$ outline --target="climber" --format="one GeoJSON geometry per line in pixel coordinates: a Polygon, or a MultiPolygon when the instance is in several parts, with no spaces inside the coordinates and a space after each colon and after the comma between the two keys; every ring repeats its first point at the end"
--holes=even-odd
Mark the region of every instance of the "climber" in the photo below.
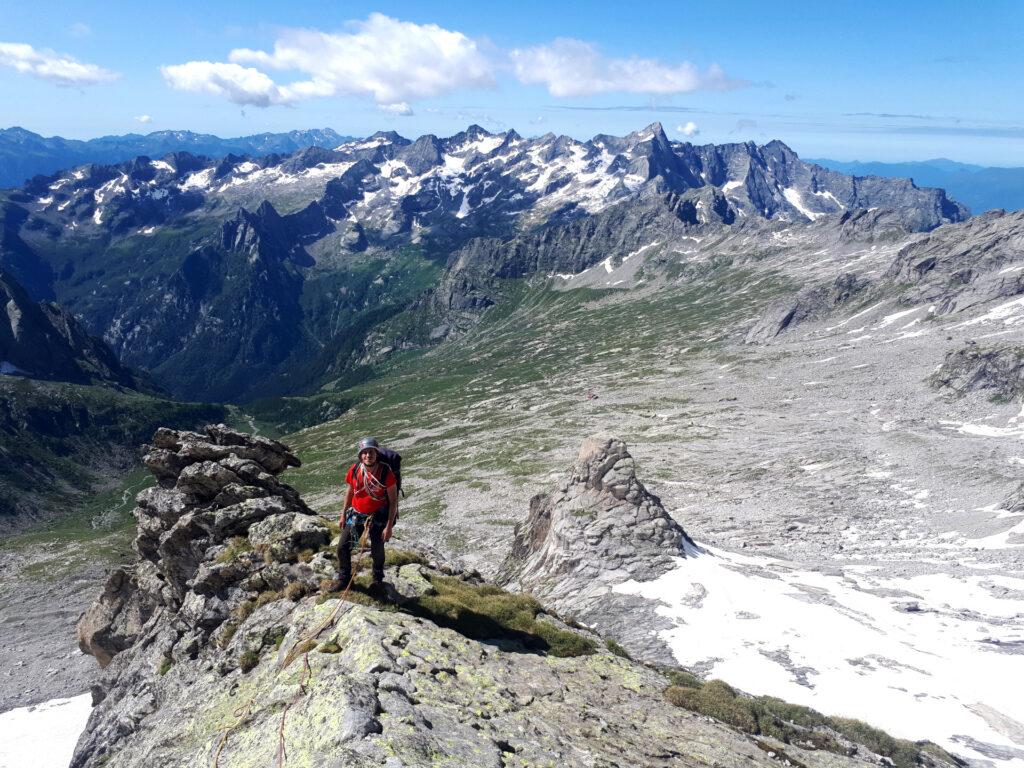
{"type": "Polygon", "coordinates": [[[373,572],[372,587],[378,589],[382,586],[384,575],[384,542],[390,540],[397,515],[397,480],[394,472],[388,464],[380,460],[380,445],[375,438],[365,437],[358,444],[358,461],[349,468],[346,478],[348,488],[340,521],[341,533],[338,549],[339,577],[342,588],[347,587],[352,579],[351,562],[352,542],[360,540],[368,522],[373,572]]]}

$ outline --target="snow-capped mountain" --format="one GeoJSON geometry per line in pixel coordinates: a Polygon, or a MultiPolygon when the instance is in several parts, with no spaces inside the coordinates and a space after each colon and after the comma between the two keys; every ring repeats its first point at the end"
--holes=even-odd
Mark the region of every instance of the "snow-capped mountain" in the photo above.
{"type": "Polygon", "coordinates": [[[551,134],[528,140],[511,131],[494,135],[477,126],[443,140],[429,134],[411,142],[389,131],[330,149],[312,147],[288,156],[271,155],[261,158],[231,155],[215,161],[178,152],[153,161],[144,157],[119,166],[86,166],[30,183],[21,199],[40,215],[55,218],[73,229],[91,223],[123,235],[133,228],[161,224],[200,207],[254,206],[266,198],[283,213],[317,200],[338,228],[347,222],[377,229],[385,236],[436,229],[473,232],[473,225],[496,231],[534,226],[559,219],[590,215],[638,194],[672,194],[681,217],[693,224],[730,223],[744,217],[806,222],[851,209],[883,207],[898,210],[909,229],[924,230],[966,217],[966,211],[939,190],[918,188],[908,181],[850,177],[802,162],[783,142],[696,146],[667,140],[659,123],[624,137],[598,136],[585,143],[551,134]]]}
{"type": "Polygon", "coordinates": [[[306,391],[374,356],[362,348],[372,329],[399,313],[420,312],[397,337],[380,337],[379,348],[389,349],[443,337],[451,329],[450,313],[492,303],[480,278],[520,278],[536,273],[577,273],[609,258],[621,259],[655,240],[724,228],[840,223],[854,211],[875,208],[897,232],[925,230],[967,217],[967,211],[936,189],[918,189],[910,181],[849,177],[803,162],[782,142],[698,146],[669,141],[658,123],[623,137],[601,135],[585,142],[549,135],[528,139],[510,131],[493,135],[476,125],[447,139],[426,135],[412,142],[390,131],[328,148],[310,147],[289,155],[203,157],[180,152],[108,166],[84,165],[34,180],[0,202],[6,236],[0,261],[37,298],[59,299],[132,366],[156,372],[176,395],[220,400],[306,391]]]}
{"type": "Polygon", "coordinates": [[[105,136],[84,141],[67,139],[57,136],[45,137],[19,127],[0,129],[0,188],[19,185],[39,174],[50,174],[59,169],[87,163],[116,163],[126,161],[140,155],[158,156],[177,151],[185,151],[212,156],[220,156],[231,152],[258,155],[273,153],[290,153],[309,146],[335,146],[346,138],[329,129],[295,130],[284,133],[264,133],[241,137],[227,138],[181,130],[161,130],[144,135],[134,134],[105,136]]]}

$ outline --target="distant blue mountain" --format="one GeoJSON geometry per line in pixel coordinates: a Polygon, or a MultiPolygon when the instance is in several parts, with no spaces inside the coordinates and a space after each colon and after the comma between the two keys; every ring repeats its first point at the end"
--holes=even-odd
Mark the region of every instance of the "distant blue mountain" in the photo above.
{"type": "Polygon", "coordinates": [[[936,187],[944,189],[953,199],[968,206],[973,214],[999,208],[1009,211],[1024,209],[1024,168],[987,167],[960,163],[946,159],[941,158],[927,161],[898,163],[864,162],[857,161],[845,162],[826,159],[810,159],[806,160],[829,169],[857,176],[873,175],[889,178],[911,178],[920,187],[936,187]]]}
{"type": "Polygon", "coordinates": [[[32,177],[87,163],[115,164],[143,155],[158,158],[170,152],[185,151],[198,155],[218,157],[231,153],[258,156],[273,154],[288,154],[310,146],[333,148],[350,139],[330,129],[298,130],[282,133],[266,133],[228,139],[186,131],[158,131],[146,135],[134,134],[102,137],[85,141],[43,136],[18,127],[0,130],[0,188],[19,186],[32,177]]]}

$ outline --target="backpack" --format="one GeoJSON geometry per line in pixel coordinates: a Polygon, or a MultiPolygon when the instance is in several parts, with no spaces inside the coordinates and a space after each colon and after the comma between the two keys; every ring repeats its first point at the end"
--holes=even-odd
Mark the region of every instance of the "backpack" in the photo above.
{"type": "MultiPolygon", "coordinates": [[[[378,451],[378,460],[389,468],[395,477],[396,483],[396,491],[401,493],[402,497],[406,497],[402,489],[401,466],[402,459],[401,454],[396,451],[381,447],[378,451]]],[[[356,462],[353,466],[359,465],[358,457],[356,462]]]]}

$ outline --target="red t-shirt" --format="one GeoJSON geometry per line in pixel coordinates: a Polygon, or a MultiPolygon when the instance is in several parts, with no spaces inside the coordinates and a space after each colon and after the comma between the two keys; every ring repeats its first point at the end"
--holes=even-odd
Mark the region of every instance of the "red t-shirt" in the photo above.
{"type": "Polygon", "coordinates": [[[379,461],[373,470],[369,470],[361,462],[350,467],[345,480],[354,490],[352,504],[355,510],[362,514],[371,514],[382,508],[389,508],[389,502],[387,489],[396,486],[396,479],[392,470],[379,461]],[[383,474],[384,480],[380,479],[383,474]]]}

